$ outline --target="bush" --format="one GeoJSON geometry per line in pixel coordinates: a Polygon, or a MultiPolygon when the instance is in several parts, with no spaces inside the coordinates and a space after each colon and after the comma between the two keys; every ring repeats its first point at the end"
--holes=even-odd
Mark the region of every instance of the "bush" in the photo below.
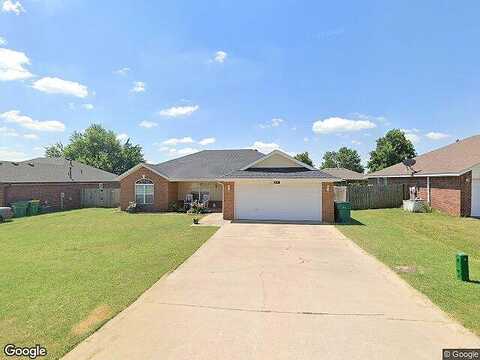
{"type": "Polygon", "coordinates": [[[168,206],[168,210],[174,212],[183,212],[183,208],[179,207],[177,201],[171,201],[168,206]]]}
{"type": "Polygon", "coordinates": [[[208,210],[205,206],[197,201],[194,201],[191,206],[187,213],[190,214],[202,214],[207,212],[208,210]]]}
{"type": "Polygon", "coordinates": [[[129,204],[127,208],[126,207],[126,212],[131,213],[136,213],[140,211],[140,207],[138,206],[136,202],[129,202],[129,204]]]}

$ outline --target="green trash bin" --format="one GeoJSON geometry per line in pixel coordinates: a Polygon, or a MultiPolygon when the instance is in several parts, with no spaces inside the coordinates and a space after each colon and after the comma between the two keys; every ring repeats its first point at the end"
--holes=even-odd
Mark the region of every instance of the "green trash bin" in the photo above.
{"type": "Polygon", "coordinates": [[[27,211],[29,204],[29,202],[25,201],[20,201],[11,204],[12,209],[16,218],[23,217],[27,215],[27,211]]]}
{"type": "Polygon", "coordinates": [[[469,281],[469,272],[468,255],[464,253],[461,252],[456,254],[456,266],[457,278],[460,280],[465,281],[469,281]]]}
{"type": "Polygon", "coordinates": [[[351,219],[351,203],[347,202],[335,202],[335,220],[337,223],[341,223],[345,224],[346,223],[350,223],[351,219]]]}
{"type": "Polygon", "coordinates": [[[29,216],[38,215],[39,213],[40,201],[38,200],[32,200],[28,202],[29,204],[27,210],[27,215],[29,216]]]}

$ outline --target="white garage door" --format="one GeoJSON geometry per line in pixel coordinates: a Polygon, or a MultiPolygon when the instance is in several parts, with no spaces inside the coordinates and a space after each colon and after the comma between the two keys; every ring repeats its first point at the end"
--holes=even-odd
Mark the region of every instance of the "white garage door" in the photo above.
{"type": "Polygon", "coordinates": [[[322,198],[321,183],[292,182],[280,181],[280,184],[276,184],[272,181],[264,181],[266,182],[248,183],[237,182],[235,185],[235,215],[236,219],[260,220],[292,220],[296,221],[300,220],[321,221],[322,217],[322,198]]]}
{"type": "Polygon", "coordinates": [[[480,217],[480,179],[474,179],[472,182],[472,194],[471,215],[475,217],[480,217]]]}

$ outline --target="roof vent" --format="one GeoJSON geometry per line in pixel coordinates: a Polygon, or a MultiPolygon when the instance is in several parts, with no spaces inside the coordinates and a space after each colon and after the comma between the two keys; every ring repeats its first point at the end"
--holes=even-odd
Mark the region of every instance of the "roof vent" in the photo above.
{"type": "Polygon", "coordinates": [[[460,142],[460,139],[456,139],[456,143],[460,142]]]}
{"type": "Polygon", "coordinates": [[[17,166],[20,164],[17,162],[11,162],[12,165],[17,166]]]}
{"type": "Polygon", "coordinates": [[[28,166],[34,167],[34,163],[31,162],[27,164],[30,165],[28,166]]]}

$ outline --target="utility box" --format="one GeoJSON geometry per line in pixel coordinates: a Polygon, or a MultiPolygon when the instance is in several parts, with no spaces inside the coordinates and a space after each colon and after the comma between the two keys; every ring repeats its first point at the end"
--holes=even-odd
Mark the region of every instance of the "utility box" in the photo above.
{"type": "Polygon", "coordinates": [[[465,281],[469,281],[469,270],[468,259],[468,255],[464,253],[457,253],[456,258],[456,266],[457,278],[460,280],[465,281]]]}

